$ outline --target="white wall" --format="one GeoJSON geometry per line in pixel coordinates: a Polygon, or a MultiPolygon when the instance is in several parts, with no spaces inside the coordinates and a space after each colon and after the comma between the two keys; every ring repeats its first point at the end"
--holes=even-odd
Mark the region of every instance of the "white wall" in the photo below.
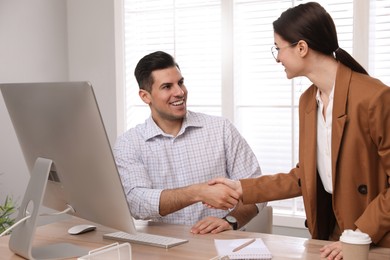
{"type": "Polygon", "coordinates": [[[69,81],[90,81],[94,87],[95,92],[106,128],[111,144],[115,142],[117,130],[116,97],[116,91],[117,87],[116,80],[116,72],[115,45],[114,0],[68,0],[67,2],[68,22],[67,20],[68,29],[69,81]]]}
{"type": "MultiPolygon", "coordinates": [[[[66,21],[66,6],[64,1],[36,0],[32,1],[24,0],[0,0],[0,83],[17,82],[44,81],[62,81],[67,80],[68,76],[66,21]]],[[[10,120],[1,96],[0,101],[0,174],[0,203],[6,195],[12,195],[14,199],[21,200],[29,178],[28,171],[10,120]]]]}
{"type": "MultiPolygon", "coordinates": [[[[114,1],[109,0],[0,0],[0,83],[21,82],[36,82],[88,80],[94,85],[96,94],[106,126],[110,141],[114,141],[116,137],[116,87],[114,26],[114,1]]],[[[2,97],[0,98],[0,204],[4,201],[5,196],[10,195],[21,202],[29,178],[29,174],[2,97]]]]}

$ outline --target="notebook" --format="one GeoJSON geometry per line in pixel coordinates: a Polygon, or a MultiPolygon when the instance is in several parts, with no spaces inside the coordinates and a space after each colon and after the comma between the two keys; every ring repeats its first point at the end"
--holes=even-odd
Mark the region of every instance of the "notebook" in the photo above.
{"type": "Polygon", "coordinates": [[[268,260],[273,258],[271,253],[264,243],[261,238],[256,238],[254,242],[234,252],[233,250],[251,241],[253,239],[250,238],[246,239],[216,239],[214,240],[217,251],[219,256],[227,256],[231,259],[249,259],[268,260]]]}

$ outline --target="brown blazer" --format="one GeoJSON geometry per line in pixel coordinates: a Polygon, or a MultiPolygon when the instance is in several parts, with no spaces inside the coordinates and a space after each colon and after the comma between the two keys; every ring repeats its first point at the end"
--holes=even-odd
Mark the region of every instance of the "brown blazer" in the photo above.
{"type": "MultiPolygon", "coordinates": [[[[339,63],[336,79],[334,93],[332,132],[332,157],[333,191],[328,212],[333,211],[338,228],[330,230],[328,238],[337,240],[344,229],[358,229],[369,234],[375,244],[386,247],[390,247],[390,191],[389,187],[390,167],[390,88],[385,85],[378,80],[356,72],[339,63]]],[[[320,213],[326,203],[321,190],[322,185],[316,169],[317,108],[316,97],[317,87],[313,85],[301,95],[299,106],[299,162],[296,168],[292,169],[288,174],[282,173],[271,175],[264,175],[256,179],[245,179],[241,180],[243,191],[243,202],[247,204],[303,196],[307,220],[307,226],[313,238],[321,238],[321,231],[324,227],[324,220],[320,213]]]]}

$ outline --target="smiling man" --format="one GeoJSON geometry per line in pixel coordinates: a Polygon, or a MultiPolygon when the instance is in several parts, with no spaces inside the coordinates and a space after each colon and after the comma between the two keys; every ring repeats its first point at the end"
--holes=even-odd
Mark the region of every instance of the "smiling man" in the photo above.
{"type": "Polygon", "coordinates": [[[130,129],[118,138],[114,151],[116,161],[132,215],[137,219],[146,219],[159,222],[192,225],[191,232],[199,234],[210,233],[217,233],[225,230],[241,228],[264,207],[265,203],[244,205],[239,201],[237,192],[224,185],[214,187],[208,186],[208,180],[217,177],[223,177],[235,180],[262,175],[256,158],[250,147],[234,126],[226,119],[218,117],[187,111],[187,89],[179,67],[172,56],[164,52],[159,51],[147,55],[138,62],[135,71],[135,76],[139,85],[139,97],[150,107],[151,115],[144,123],[130,129]],[[212,205],[221,209],[209,208],[202,204],[212,205]]]}

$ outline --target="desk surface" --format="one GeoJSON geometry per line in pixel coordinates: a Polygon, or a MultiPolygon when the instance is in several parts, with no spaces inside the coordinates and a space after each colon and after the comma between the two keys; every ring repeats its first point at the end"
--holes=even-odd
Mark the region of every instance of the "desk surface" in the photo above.
{"type": "MultiPolygon", "coordinates": [[[[319,249],[325,244],[330,242],[324,241],[292,237],[239,231],[226,231],[218,234],[196,235],[190,234],[188,226],[162,224],[160,223],[153,223],[137,222],[137,231],[155,234],[164,235],[188,239],[190,242],[168,249],[159,248],[150,246],[131,244],[132,250],[132,257],[134,260],[143,259],[158,259],[162,260],[167,259],[200,259],[205,260],[213,258],[217,255],[213,240],[216,239],[231,239],[260,237],[262,239],[273,255],[272,260],[303,259],[321,259],[319,255],[319,249]]],[[[97,230],[80,235],[74,236],[68,234],[67,231],[71,226],[82,223],[90,223],[84,220],[72,217],[71,219],[42,226],[38,228],[34,240],[34,244],[38,246],[53,243],[70,243],[85,247],[89,250],[92,250],[115,242],[102,237],[104,233],[112,232],[112,229],[98,225],[97,230]]],[[[23,259],[9,250],[8,245],[9,236],[0,238],[0,255],[2,260],[13,259],[23,259]]],[[[374,248],[370,250],[369,260],[377,260],[390,259],[390,248],[374,248]]]]}

